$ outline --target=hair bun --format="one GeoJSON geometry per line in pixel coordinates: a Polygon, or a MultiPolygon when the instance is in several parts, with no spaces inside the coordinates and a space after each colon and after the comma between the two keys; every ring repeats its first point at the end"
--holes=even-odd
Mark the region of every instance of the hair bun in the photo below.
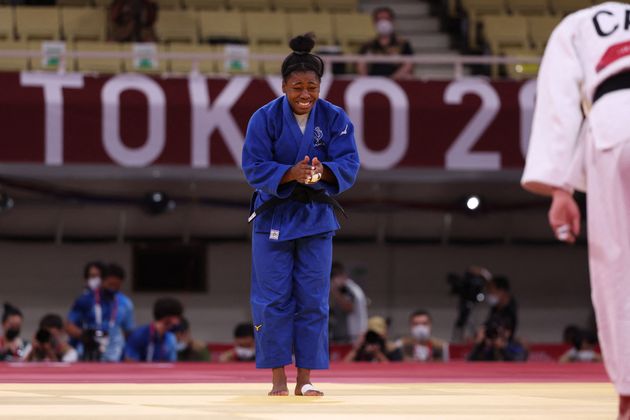
{"type": "Polygon", "coordinates": [[[292,50],[296,53],[310,53],[315,45],[315,39],[314,33],[310,32],[303,35],[297,36],[290,40],[289,45],[292,50]]]}

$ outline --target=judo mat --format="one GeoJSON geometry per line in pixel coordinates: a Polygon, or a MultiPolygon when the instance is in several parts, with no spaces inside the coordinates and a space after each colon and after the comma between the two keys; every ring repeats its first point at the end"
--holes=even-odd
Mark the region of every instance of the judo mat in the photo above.
{"type": "MultiPolygon", "coordinates": [[[[510,363],[478,363],[453,362],[445,364],[333,364],[330,370],[313,372],[312,378],[315,385],[327,394],[323,397],[268,397],[270,371],[256,370],[252,364],[31,364],[0,364],[0,418],[5,419],[238,419],[282,420],[287,419],[525,419],[615,419],[617,405],[616,394],[606,375],[602,364],[510,363]]],[[[289,388],[293,392],[295,368],[288,368],[289,388]]]]}

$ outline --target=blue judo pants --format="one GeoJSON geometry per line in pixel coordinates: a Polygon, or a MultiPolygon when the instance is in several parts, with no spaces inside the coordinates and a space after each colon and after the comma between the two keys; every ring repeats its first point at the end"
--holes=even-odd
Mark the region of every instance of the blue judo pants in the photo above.
{"type": "Polygon", "coordinates": [[[330,274],[332,259],[332,234],[328,233],[286,241],[274,241],[269,239],[269,234],[254,233],[252,240],[252,274],[251,297],[252,313],[255,330],[256,354],[256,368],[276,368],[291,364],[294,353],[297,367],[311,369],[327,369],[329,365],[328,330],[329,308],[330,274]]]}

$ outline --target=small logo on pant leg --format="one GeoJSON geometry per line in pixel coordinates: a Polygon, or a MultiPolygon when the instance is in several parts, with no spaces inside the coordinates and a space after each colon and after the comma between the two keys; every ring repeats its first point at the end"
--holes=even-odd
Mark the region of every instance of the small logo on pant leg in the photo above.
{"type": "Polygon", "coordinates": [[[262,327],[262,324],[258,325],[256,325],[254,326],[256,331],[258,332],[262,327]]]}
{"type": "Polygon", "coordinates": [[[270,232],[270,234],[269,238],[272,240],[278,240],[279,238],[279,230],[272,229],[270,232]]]}

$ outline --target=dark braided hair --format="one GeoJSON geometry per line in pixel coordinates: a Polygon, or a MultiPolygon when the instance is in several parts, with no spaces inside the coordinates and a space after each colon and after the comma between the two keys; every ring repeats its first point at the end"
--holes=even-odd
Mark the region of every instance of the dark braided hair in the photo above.
{"type": "Polygon", "coordinates": [[[321,79],[324,72],[324,65],[323,61],[319,56],[310,53],[315,44],[314,33],[308,33],[296,37],[290,40],[289,45],[293,52],[286,57],[282,64],[281,71],[283,79],[287,79],[291,73],[296,72],[312,71],[321,79]]]}

